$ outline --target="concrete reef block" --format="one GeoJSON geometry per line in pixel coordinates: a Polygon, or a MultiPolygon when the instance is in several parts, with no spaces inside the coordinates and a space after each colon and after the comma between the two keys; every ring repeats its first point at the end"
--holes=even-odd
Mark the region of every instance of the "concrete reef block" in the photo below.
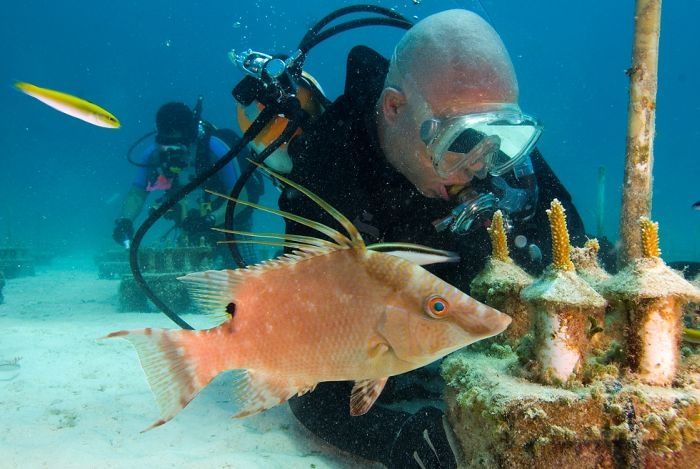
{"type": "Polygon", "coordinates": [[[461,352],[448,357],[443,363],[442,369],[446,384],[446,412],[464,454],[459,467],[498,468],[592,468],[643,467],[664,468],[697,467],[700,460],[700,391],[697,387],[677,388],[656,387],[610,379],[595,382],[589,386],[564,389],[536,384],[511,375],[509,371],[517,368],[517,359],[513,356],[502,358],[469,352],[461,352]]]}
{"type": "Polygon", "coordinates": [[[8,279],[25,276],[33,276],[35,273],[35,262],[33,257],[30,253],[28,249],[16,247],[9,247],[5,248],[0,248],[0,269],[8,279]]]}
{"type": "MultiPolygon", "coordinates": [[[[172,308],[177,311],[184,311],[190,309],[192,303],[185,286],[176,279],[185,273],[179,273],[177,274],[144,274],[144,279],[156,295],[172,308]]],[[[139,286],[132,275],[126,275],[122,280],[119,287],[119,309],[124,312],[135,311],[148,312],[150,311],[157,312],[157,310],[149,308],[148,300],[140,286],[139,286]]]]}
{"type": "Polygon", "coordinates": [[[504,333],[497,335],[493,340],[497,342],[505,343],[515,348],[530,328],[530,315],[527,303],[521,299],[520,294],[523,289],[532,283],[533,279],[523,270],[512,262],[504,262],[493,258],[489,258],[483,270],[475,277],[470,286],[470,294],[476,299],[510,316],[513,320],[504,333]]]}
{"type": "MultiPolygon", "coordinates": [[[[159,274],[181,272],[185,273],[210,269],[214,267],[214,257],[213,248],[206,246],[201,247],[179,247],[159,249],[147,248],[139,250],[139,266],[142,273],[155,273],[159,274]]],[[[108,279],[117,278],[131,273],[129,257],[129,251],[121,249],[104,252],[96,257],[95,261],[98,267],[98,274],[100,278],[108,279]]]]}

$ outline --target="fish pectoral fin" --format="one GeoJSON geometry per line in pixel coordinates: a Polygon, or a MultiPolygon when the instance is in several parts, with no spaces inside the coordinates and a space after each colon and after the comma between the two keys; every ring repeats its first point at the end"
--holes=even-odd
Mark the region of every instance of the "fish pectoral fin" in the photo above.
{"type": "Polygon", "coordinates": [[[368,412],[381,393],[388,379],[388,377],[371,380],[364,380],[355,382],[352,390],[350,402],[350,412],[351,416],[358,416],[363,415],[368,412]]]}
{"type": "Polygon", "coordinates": [[[283,403],[295,395],[300,395],[313,390],[315,384],[302,383],[279,376],[268,374],[254,370],[237,370],[234,375],[234,398],[237,412],[232,417],[237,418],[244,417],[258,413],[283,403]]]}
{"type": "Polygon", "coordinates": [[[191,273],[177,279],[185,284],[191,297],[202,312],[214,321],[214,325],[222,324],[232,317],[231,311],[235,311],[235,297],[239,285],[244,282],[247,270],[232,270],[210,271],[191,273]]]}
{"type": "Polygon", "coordinates": [[[367,354],[369,359],[374,360],[380,358],[386,354],[390,350],[390,346],[386,342],[386,340],[382,337],[377,335],[371,338],[368,342],[367,354]]]}

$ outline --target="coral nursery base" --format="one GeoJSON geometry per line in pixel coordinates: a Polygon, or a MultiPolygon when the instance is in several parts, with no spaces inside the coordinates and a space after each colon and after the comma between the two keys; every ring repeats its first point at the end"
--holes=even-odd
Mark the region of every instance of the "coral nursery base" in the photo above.
{"type": "Polygon", "coordinates": [[[522,468],[587,468],[648,467],[689,468],[700,467],[700,390],[695,388],[663,388],[610,380],[597,382],[585,387],[565,389],[539,385],[511,375],[509,370],[517,368],[517,358],[513,355],[497,357],[463,351],[446,359],[442,369],[447,383],[446,398],[447,414],[464,453],[463,467],[522,468]]]}

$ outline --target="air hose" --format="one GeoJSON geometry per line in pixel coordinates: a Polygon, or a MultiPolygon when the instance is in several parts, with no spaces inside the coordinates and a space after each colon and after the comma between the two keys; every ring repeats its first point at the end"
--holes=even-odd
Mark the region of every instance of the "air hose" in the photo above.
{"type": "MultiPolygon", "coordinates": [[[[139,269],[138,251],[145,234],[164,214],[205,181],[225,166],[243,150],[265,127],[277,115],[284,114],[289,120],[282,134],[252,160],[260,164],[281,145],[289,141],[297,129],[303,125],[306,116],[295,96],[280,91],[281,95],[277,103],[265,107],[236,144],[216,164],[176,192],[151,214],[138,229],[131,244],[130,253],[130,265],[135,280],[147,296],[162,312],[183,329],[193,329],[190,325],[169,308],[149,287],[139,269]]],[[[323,41],[345,31],[365,26],[382,25],[407,29],[412,26],[412,22],[401,15],[389,9],[373,5],[355,5],[336,10],[318,21],[307,33],[299,44],[300,59],[292,64],[287,73],[300,77],[305,56],[311,49],[323,41]],[[357,19],[336,25],[322,31],[330,22],[345,15],[363,12],[374,13],[385,16],[357,19]]],[[[232,189],[226,210],[225,227],[232,231],[236,202],[243,188],[257,167],[250,163],[232,189]]],[[[232,257],[241,268],[247,265],[233,242],[230,246],[232,257]]],[[[140,167],[150,167],[132,160],[130,155],[134,147],[154,133],[145,135],[132,145],[128,153],[129,162],[140,167]]],[[[321,97],[320,102],[329,103],[315,86],[311,86],[312,92],[321,97]]],[[[227,241],[233,240],[233,235],[226,234],[227,241]]]]}
{"type": "MultiPolygon", "coordinates": [[[[309,51],[321,42],[342,32],[361,27],[379,25],[408,29],[414,24],[403,16],[387,8],[371,5],[362,4],[339,9],[325,16],[312,26],[300,42],[298,48],[300,54],[299,59],[291,65],[286,72],[300,78],[304,60],[309,51]],[[374,13],[385,16],[356,19],[335,25],[325,30],[322,29],[333,21],[345,15],[353,14],[355,13],[374,13]]],[[[283,143],[288,143],[295,131],[303,121],[303,112],[299,107],[298,101],[291,97],[299,109],[297,118],[291,118],[282,134],[259,154],[255,157],[255,161],[260,164],[283,143]]],[[[250,165],[238,180],[231,191],[226,211],[225,226],[229,232],[235,229],[233,224],[236,202],[244,186],[256,168],[254,165],[250,165]]],[[[240,253],[237,243],[230,243],[229,247],[232,257],[240,269],[248,265],[240,253]]],[[[314,84],[307,82],[316,98],[326,106],[331,104],[314,84]]],[[[235,239],[233,234],[226,232],[226,238],[229,242],[235,239]]]]}
{"type": "Polygon", "coordinates": [[[138,255],[138,251],[143,238],[150,228],[169,210],[190,193],[196,189],[205,181],[224,167],[245,148],[277,113],[271,106],[262,110],[250,127],[244,134],[239,142],[233,147],[209,169],[198,177],[178,190],[173,196],[169,197],[154,211],[150,215],[137,230],[132,241],[130,249],[130,266],[136,282],[143,290],[145,294],[162,312],[183,329],[194,329],[173,311],[152,291],[140,272],[138,255]]]}

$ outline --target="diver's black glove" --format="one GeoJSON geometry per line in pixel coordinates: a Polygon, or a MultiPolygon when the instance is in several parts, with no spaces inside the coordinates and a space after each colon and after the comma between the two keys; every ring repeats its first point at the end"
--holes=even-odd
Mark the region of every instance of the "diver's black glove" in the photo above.
{"type": "Polygon", "coordinates": [[[392,446],[387,466],[391,469],[400,468],[457,468],[456,457],[449,442],[444,425],[448,425],[444,418],[443,412],[434,407],[428,406],[421,409],[407,420],[401,428],[392,446]]]}
{"type": "Polygon", "coordinates": [[[134,230],[132,221],[127,218],[119,218],[115,220],[115,225],[112,236],[116,243],[128,248],[128,246],[132,239],[134,234],[134,230]]]}

